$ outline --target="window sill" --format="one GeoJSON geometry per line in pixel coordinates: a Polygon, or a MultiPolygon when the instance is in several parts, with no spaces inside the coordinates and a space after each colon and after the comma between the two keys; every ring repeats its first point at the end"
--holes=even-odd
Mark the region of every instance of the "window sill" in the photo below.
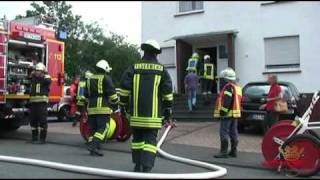
{"type": "Polygon", "coordinates": [[[194,11],[180,12],[176,14],[174,14],[174,17],[176,17],[188,15],[195,14],[204,13],[204,10],[192,10],[194,11]]]}
{"type": "Polygon", "coordinates": [[[279,73],[300,73],[302,72],[300,68],[278,68],[276,69],[267,69],[263,72],[261,73],[264,74],[279,73]]]}
{"type": "Polygon", "coordinates": [[[176,65],[172,64],[164,64],[163,66],[166,68],[176,68],[176,65]]]}

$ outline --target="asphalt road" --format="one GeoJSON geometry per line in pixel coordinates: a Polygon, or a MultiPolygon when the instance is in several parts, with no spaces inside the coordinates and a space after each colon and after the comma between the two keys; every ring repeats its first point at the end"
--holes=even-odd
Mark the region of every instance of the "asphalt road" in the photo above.
{"type": "MultiPolygon", "coordinates": [[[[124,143],[114,142],[109,142],[103,146],[104,157],[93,157],[89,156],[82,139],[79,135],[74,132],[66,133],[54,132],[56,133],[49,133],[48,138],[49,143],[45,145],[35,145],[25,142],[30,136],[29,129],[21,129],[14,133],[5,134],[0,136],[0,155],[4,155],[31,158],[84,166],[125,171],[131,171],[133,167],[131,160],[131,156],[129,148],[129,142],[124,143]]],[[[266,169],[253,167],[255,164],[248,166],[244,165],[254,162],[258,156],[253,153],[248,153],[240,154],[240,157],[234,160],[235,164],[231,159],[228,163],[223,160],[215,160],[212,156],[217,150],[195,146],[176,144],[164,144],[164,150],[173,154],[191,158],[204,160],[208,162],[215,163],[226,168],[228,172],[223,178],[269,178],[276,179],[288,178],[283,174],[279,174],[274,171],[266,169]]],[[[27,165],[23,165],[0,162],[0,178],[68,178],[72,179],[77,178],[106,178],[84,174],[74,173],[39,167],[27,165]]],[[[181,173],[204,172],[207,170],[201,168],[183,164],[171,161],[158,157],[153,173],[181,173]]]]}

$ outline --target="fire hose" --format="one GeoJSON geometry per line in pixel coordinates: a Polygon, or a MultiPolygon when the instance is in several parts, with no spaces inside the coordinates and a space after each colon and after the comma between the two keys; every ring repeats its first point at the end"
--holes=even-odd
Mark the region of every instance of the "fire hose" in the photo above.
{"type": "Polygon", "coordinates": [[[0,161],[7,162],[11,163],[24,164],[43,167],[60,170],[80,173],[108,177],[128,178],[147,179],[200,179],[217,178],[225,175],[227,172],[226,168],[225,168],[212,164],[173,155],[166,152],[161,149],[161,145],[162,145],[173,125],[168,125],[163,135],[159,141],[157,145],[157,150],[159,154],[165,158],[170,160],[187,164],[204,168],[212,171],[208,172],[192,173],[182,173],[178,174],[160,173],[142,173],[122,171],[96,168],[60,163],[48,161],[34,159],[9,156],[4,156],[0,155],[0,161]]]}

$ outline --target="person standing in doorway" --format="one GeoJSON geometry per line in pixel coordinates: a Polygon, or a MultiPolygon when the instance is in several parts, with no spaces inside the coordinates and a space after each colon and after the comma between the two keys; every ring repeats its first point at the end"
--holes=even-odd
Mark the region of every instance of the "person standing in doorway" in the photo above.
{"type": "Polygon", "coordinates": [[[271,86],[266,100],[267,102],[267,103],[260,106],[261,111],[263,109],[265,109],[267,112],[264,121],[264,129],[265,131],[270,128],[273,124],[279,120],[279,113],[275,111],[274,107],[276,101],[281,99],[282,97],[282,91],[280,86],[278,83],[278,79],[276,75],[269,75],[268,78],[268,82],[270,85],[271,86]]]}
{"type": "Polygon", "coordinates": [[[188,74],[186,75],[184,80],[185,88],[185,92],[187,93],[188,99],[188,104],[189,112],[191,113],[196,107],[196,101],[197,87],[199,79],[197,75],[195,70],[193,69],[186,69],[188,70],[188,74]]]}
{"type": "Polygon", "coordinates": [[[203,97],[204,95],[204,101],[207,105],[209,103],[209,99],[208,95],[211,94],[213,84],[215,79],[214,72],[214,65],[210,60],[210,55],[205,55],[204,58],[204,62],[201,69],[201,82],[202,88],[201,86],[203,97]]]}

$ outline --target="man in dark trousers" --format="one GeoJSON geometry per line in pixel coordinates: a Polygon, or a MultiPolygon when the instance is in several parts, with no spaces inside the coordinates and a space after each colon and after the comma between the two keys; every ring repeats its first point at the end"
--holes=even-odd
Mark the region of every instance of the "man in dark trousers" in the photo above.
{"type": "Polygon", "coordinates": [[[103,156],[103,154],[100,150],[100,143],[104,141],[109,128],[108,127],[109,122],[110,118],[110,114],[118,108],[118,97],[111,78],[108,74],[109,74],[112,69],[109,64],[106,60],[100,60],[96,65],[96,73],[90,76],[87,80],[85,88],[85,96],[88,100],[87,110],[88,112],[88,121],[92,127],[92,131],[87,144],[90,155],[95,156],[103,156]]]}
{"type": "Polygon", "coordinates": [[[236,82],[236,74],[232,68],[227,68],[221,72],[220,77],[224,79],[227,83],[222,89],[216,101],[216,104],[214,112],[214,118],[220,118],[220,138],[221,146],[220,153],[213,156],[216,158],[222,158],[235,157],[237,156],[238,134],[237,127],[238,119],[241,118],[241,106],[242,90],[240,86],[236,82]],[[228,154],[229,137],[231,142],[231,150],[228,154]]]}
{"type": "Polygon", "coordinates": [[[47,132],[47,117],[48,113],[47,109],[48,103],[48,97],[50,89],[51,79],[50,75],[47,74],[46,68],[44,64],[40,62],[36,64],[35,72],[34,70],[31,74],[31,81],[30,104],[30,123],[32,131],[32,143],[36,143],[39,139],[39,126],[40,128],[40,144],[45,144],[46,140],[47,132]]]}
{"type": "Polygon", "coordinates": [[[120,84],[120,103],[123,114],[129,107],[129,98],[131,95],[130,116],[130,125],[132,129],[133,137],[131,146],[133,163],[135,164],[134,171],[137,172],[150,172],[153,168],[157,151],[156,140],[158,131],[162,126],[163,121],[162,114],[168,123],[172,112],[171,108],[172,108],[173,95],[172,90],[172,82],[169,73],[164,68],[164,66],[159,63],[156,56],[161,53],[160,45],[154,40],[148,40],[140,46],[144,53],[144,55],[141,61],[128,68],[123,75],[120,84]]]}

